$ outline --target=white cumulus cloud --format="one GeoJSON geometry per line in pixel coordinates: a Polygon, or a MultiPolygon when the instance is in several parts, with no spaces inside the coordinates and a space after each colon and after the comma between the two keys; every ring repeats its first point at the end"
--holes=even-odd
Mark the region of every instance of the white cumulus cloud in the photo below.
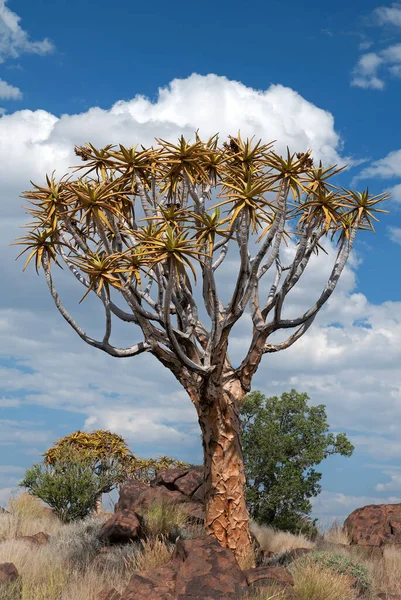
{"type": "Polygon", "coordinates": [[[371,52],[361,56],[353,72],[352,76],[351,85],[362,88],[380,89],[384,89],[384,81],[378,77],[378,72],[379,68],[383,63],[383,59],[378,54],[371,52]]]}
{"type": "Polygon", "coordinates": [[[0,99],[6,99],[17,100],[22,98],[22,93],[20,89],[10,84],[1,79],[0,80],[0,99]]]}
{"type": "Polygon", "coordinates": [[[381,6],[374,10],[374,15],[377,19],[378,25],[393,25],[397,27],[401,27],[401,3],[394,3],[390,6],[381,6]]]}
{"type": "Polygon", "coordinates": [[[47,38],[41,41],[31,41],[28,34],[20,25],[21,18],[7,6],[7,0],[0,0],[0,63],[4,63],[7,58],[17,58],[23,53],[32,53],[42,55],[54,51],[54,44],[47,38]]]}

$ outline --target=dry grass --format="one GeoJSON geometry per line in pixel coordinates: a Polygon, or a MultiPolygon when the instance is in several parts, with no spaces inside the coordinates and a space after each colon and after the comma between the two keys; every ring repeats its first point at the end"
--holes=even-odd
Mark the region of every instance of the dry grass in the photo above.
{"type": "Polygon", "coordinates": [[[280,589],[274,585],[270,587],[268,592],[251,592],[246,595],[241,597],[241,600],[286,600],[286,596],[285,591],[281,587],[280,589]]]}
{"type": "Polygon", "coordinates": [[[174,545],[169,543],[163,538],[148,538],[142,542],[143,548],[141,552],[133,554],[131,557],[125,559],[127,571],[142,571],[163,566],[170,560],[174,549],[174,545]]]}
{"type": "Polygon", "coordinates": [[[62,563],[57,556],[51,552],[50,546],[38,546],[33,550],[32,546],[22,541],[14,540],[7,540],[0,543],[0,563],[9,562],[14,563],[22,579],[22,600],[58,600],[68,581],[69,575],[69,570],[68,565],[62,563]]]}
{"type": "Polygon", "coordinates": [[[181,506],[173,503],[165,505],[155,502],[150,505],[144,515],[143,515],[148,536],[154,537],[159,535],[169,539],[174,539],[178,536],[181,529],[183,529],[188,519],[187,515],[183,510],[181,506]]]}
{"type": "Polygon", "coordinates": [[[278,531],[271,527],[260,526],[251,520],[250,527],[252,532],[256,537],[264,551],[268,551],[278,553],[298,548],[315,548],[315,543],[310,540],[305,536],[301,534],[296,535],[288,532],[278,531]]]}
{"type": "Polygon", "coordinates": [[[350,541],[348,535],[341,525],[335,520],[333,524],[324,535],[324,540],[331,543],[349,545],[350,541]]]}
{"type": "Polygon", "coordinates": [[[241,570],[245,570],[251,568],[256,565],[255,564],[255,554],[253,549],[249,549],[251,550],[247,553],[237,561],[241,570]]]}
{"type": "Polygon", "coordinates": [[[0,513],[0,542],[4,540],[12,539],[18,536],[30,536],[42,531],[43,532],[52,535],[59,531],[62,525],[58,520],[46,515],[41,518],[31,519],[27,519],[19,514],[12,514],[0,513]]]}
{"type": "Polygon", "coordinates": [[[7,509],[8,511],[25,519],[38,519],[42,518],[46,515],[46,511],[40,499],[25,492],[24,492],[16,496],[11,496],[7,504],[7,509]]]}
{"type": "Polygon", "coordinates": [[[375,591],[380,592],[384,591],[393,594],[401,594],[401,550],[394,547],[389,547],[384,549],[382,559],[374,559],[365,562],[365,563],[369,570],[374,583],[375,591]]]}
{"type": "Polygon", "coordinates": [[[0,541],[11,539],[20,536],[30,536],[41,531],[46,533],[52,535],[58,532],[62,526],[59,520],[53,515],[48,513],[45,508],[38,499],[26,493],[12,497],[7,504],[7,508],[10,514],[4,513],[0,513],[0,541]]]}
{"type": "MultiPolygon", "coordinates": [[[[22,494],[8,503],[8,509],[13,514],[0,514],[0,563],[13,562],[21,575],[20,581],[15,584],[0,587],[0,600],[87,600],[96,600],[103,589],[113,587],[122,594],[134,571],[144,571],[162,566],[170,560],[174,547],[172,540],[178,531],[181,538],[191,538],[205,536],[204,529],[199,525],[186,525],[186,516],[178,506],[161,507],[154,504],[144,516],[147,526],[147,539],[131,545],[110,547],[100,563],[92,560],[99,555],[100,545],[98,533],[106,517],[91,517],[80,522],[64,525],[43,509],[41,503],[26,494],[22,494]],[[51,535],[49,545],[33,547],[28,543],[12,539],[17,536],[32,535],[41,530],[51,535]]],[[[313,563],[294,565],[291,569],[295,584],[294,589],[298,600],[355,600],[357,591],[351,587],[351,581],[347,575],[335,573],[322,565],[313,563]]],[[[368,567],[374,586],[374,592],[385,591],[395,594],[401,594],[401,550],[387,547],[382,558],[362,559],[357,560],[368,567]]],[[[251,528],[264,550],[277,554],[296,548],[315,548],[319,546],[302,535],[295,535],[265,527],[260,527],[251,521],[251,528]]],[[[350,556],[352,548],[341,527],[336,522],[324,536],[324,541],[334,544],[343,544],[335,551],[350,556]]],[[[259,593],[255,591],[247,596],[245,600],[285,600],[285,593],[280,589],[272,587],[269,592],[259,593]]],[[[249,568],[254,557],[250,555],[242,560],[239,566],[243,569],[249,568]]]]}
{"type": "Polygon", "coordinates": [[[357,598],[357,592],[351,587],[352,581],[349,576],[334,573],[330,570],[311,562],[297,568],[295,565],[292,570],[292,574],[294,578],[294,590],[297,595],[299,600],[353,600],[357,598]]]}

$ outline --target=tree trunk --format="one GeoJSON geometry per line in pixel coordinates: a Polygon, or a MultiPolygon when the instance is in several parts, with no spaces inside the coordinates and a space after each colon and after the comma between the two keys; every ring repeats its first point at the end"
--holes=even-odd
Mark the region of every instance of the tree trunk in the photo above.
{"type": "Polygon", "coordinates": [[[237,381],[232,381],[222,387],[208,387],[199,400],[198,417],[201,428],[204,453],[204,475],[206,484],[205,503],[205,532],[215,537],[223,547],[230,548],[240,563],[246,560],[254,564],[252,557],[252,542],[249,529],[249,518],[246,505],[245,486],[246,481],[240,435],[239,409],[245,394],[237,381]]]}

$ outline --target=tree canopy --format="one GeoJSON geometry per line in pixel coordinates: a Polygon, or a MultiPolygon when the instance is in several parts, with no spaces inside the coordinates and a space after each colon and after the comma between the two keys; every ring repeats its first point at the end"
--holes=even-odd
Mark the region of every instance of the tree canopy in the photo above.
{"type": "Polygon", "coordinates": [[[75,456],[84,457],[91,461],[95,471],[100,473],[110,470],[114,472],[115,485],[125,482],[128,478],[134,478],[148,484],[156,475],[158,471],[175,467],[184,467],[188,464],[167,456],[145,459],[135,456],[130,450],[127,443],[122,436],[107,430],[98,430],[91,432],[85,432],[78,430],[59,440],[44,453],[44,464],[53,465],[60,459],[65,459],[66,450],[69,452],[68,456],[75,456]]]}
{"type": "Polygon", "coordinates": [[[321,489],[319,482],[322,475],[313,468],[318,465],[328,456],[336,454],[349,457],[355,449],[344,433],[334,434],[330,432],[324,405],[308,406],[309,396],[305,393],[299,393],[294,389],[289,392],[285,392],[280,396],[267,397],[259,391],[254,391],[245,397],[241,410],[241,429],[247,487],[246,492],[248,509],[252,518],[261,524],[266,524],[294,531],[307,528],[305,523],[311,512],[312,507],[310,499],[320,493],[321,489]]]}

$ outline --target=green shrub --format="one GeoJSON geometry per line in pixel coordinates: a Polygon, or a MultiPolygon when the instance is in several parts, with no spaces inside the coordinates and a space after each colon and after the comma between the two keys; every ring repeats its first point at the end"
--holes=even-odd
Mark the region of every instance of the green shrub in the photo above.
{"type": "Polygon", "coordinates": [[[53,464],[42,463],[34,465],[26,471],[25,477],[19,485],[26,488],[29,493],[41,499],[54,509],[55,514],[64,524],[75,520],[84,518],[96,509],[96,504],[101,495],[110,491],[115,487],[117,474],[112,468],[100,471],[94,468],[93,459],[87,454],[77,455],[75,451],[65,450],[53,464]]]}
{"type": "Polygon", "coordinates": [[[368,570],[365,566],[355,561],[350,557],[340,553],[333,553],[321,551],[315,551],[296,560],[289,566],[289,570],[313,563],[317,564],[322,567],[330,570],[335,573],[355,577],[357,580],[355,587],[361,594],[367,594],[371,592],[373,584],[368,570]]]}

